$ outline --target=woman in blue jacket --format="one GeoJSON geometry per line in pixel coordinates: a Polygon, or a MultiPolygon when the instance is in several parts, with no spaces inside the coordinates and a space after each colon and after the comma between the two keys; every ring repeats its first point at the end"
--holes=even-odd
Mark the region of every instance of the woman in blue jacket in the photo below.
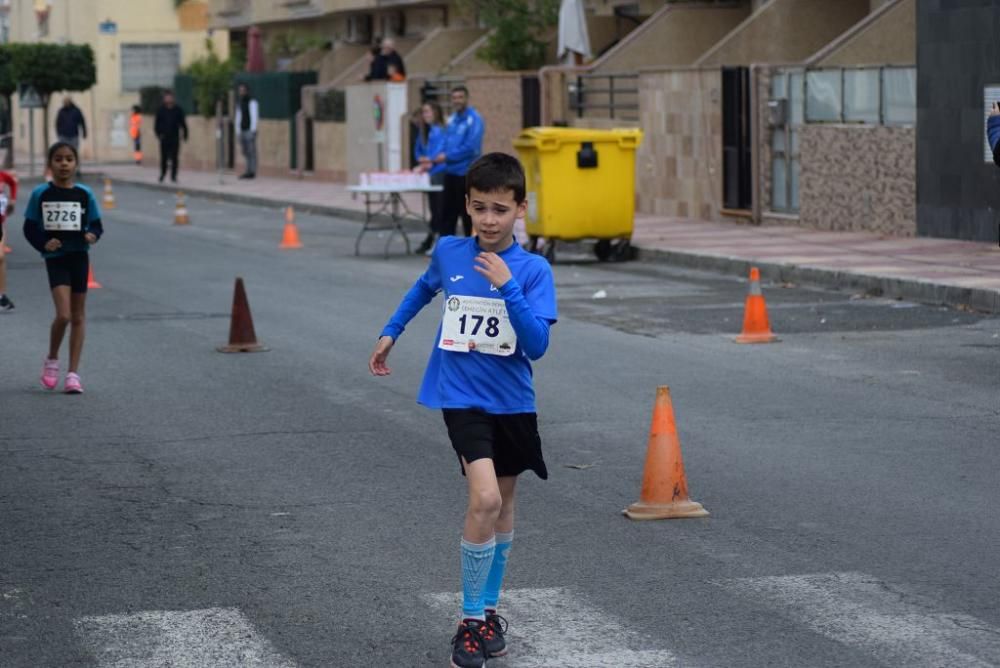
{"type": "MultiPolygon", "coordinates": [[[[445,163],[434,163],[434,158],[444,150],[445,134],[442,109],[436,102],[425,102],[421,108],[421,123],[415,147],[415,153],[418,163],[413,171],[430,173],[431,185],[443,186],[445,163]]],[[[428,192],[427,196],[431,215],[430,230],[427,236],[415,252],[430,254],[440,229],[443,212],[443,192],[428,192]]]]}
{"type": "Polygon", "coordinates": [[[992,106],[990,115],[987,121],[987,136],[989,144],[993,152],[994,160],[995,164],[1000,168],[1000,102],[994,102],[992,106]]]}

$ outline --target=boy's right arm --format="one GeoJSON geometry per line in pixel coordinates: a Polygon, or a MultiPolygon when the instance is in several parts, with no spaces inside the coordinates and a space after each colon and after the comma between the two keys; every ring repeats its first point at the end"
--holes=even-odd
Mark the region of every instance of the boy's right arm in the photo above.
{"type": "Polygon", "coordinates": [[[440,289],[440,281],[436,279],[436,262],[433,257],[431,266],[415,283],[404,297],[398,308],[383,329],[373,352],[369,360],[369,369],[373,375],[381,376],[389,375],[390,370],[386,364],[387,357],[397,338],[401,335],[409,321],[428,303],[432,300],[440,289]]]}

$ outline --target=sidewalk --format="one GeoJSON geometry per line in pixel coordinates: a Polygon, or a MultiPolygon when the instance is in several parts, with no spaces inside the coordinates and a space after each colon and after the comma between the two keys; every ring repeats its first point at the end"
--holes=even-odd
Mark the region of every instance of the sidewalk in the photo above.
{"type": "MultiPolygon", "coordinates": [[[[668,217],[637,215],[633,243],[642,259],[657,259],[693,268],[747,275],[751,265],[758,266],[764,279],[863,291],[882,296],[1000,313],[1000,249],[992,244],[943,239],[883,237],[871,233],[815,231],[793,226],[754,226],[743,224],[710,222],[668,217]]],[[[345,185],[320,181],[270,178],[239,181],[233,173],[224,176],[222,185],[216,172],[181,172],[179,185],[157,184],[158,169],[131,165],[103,165],[91,167],[91,173],[102,172],[115,181],[217,197],[238,202],[277,206],[293,205],[302,210],[361,220],[364,215],[364,200],[349,193],[345,185]]],[[[414,196],[408,200],[419,211],[420,197],[414,196]]]]}

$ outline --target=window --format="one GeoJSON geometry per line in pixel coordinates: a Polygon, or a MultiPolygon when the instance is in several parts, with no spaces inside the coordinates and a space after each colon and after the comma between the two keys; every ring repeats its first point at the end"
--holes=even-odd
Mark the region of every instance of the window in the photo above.
{"type": "Polygon", "coordinates": [[[844,70],[844,122],[857,122],[875,124],[880,122],[879,96],[880,78],[878,69],[844,70]]]}
{"type": "Polygon", "coordinates": [[[146,86],[159,86],[167,88],[173,87],[174,77],[178,73],[180,62],[180,44],[121,44],[122,92],[136,91],[146,86]]]}
{"type": "Polygon", "coordinates": [[[883,118],[884,123],[888,125],[914,125],[916,121],[916,70],[912,68],[885,68],[883,72],[882,84],[883,118]]]}
{"type": "Polygon", "coordinates": [[[916,121],[916,69],[912,67],[883,67],[879,68],[851,68],[808,71],[806,78],[806,122],[862,123],[876,125],[913,125],[916,121]]]}
{"type": "Polygon", "coordinates": [[[823,70],[821,71],[808,71],[806,78],[806,116],[809,121],[840,121],[842,113],[842,70],[823,70]]]}

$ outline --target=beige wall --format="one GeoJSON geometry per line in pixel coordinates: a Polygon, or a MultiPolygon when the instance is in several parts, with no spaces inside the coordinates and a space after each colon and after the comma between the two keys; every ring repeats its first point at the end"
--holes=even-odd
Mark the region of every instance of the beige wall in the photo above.
{"type": "Polygon", "coordinates": [[[721,96],[721,75],[718,69],[680,69],[672,71],[644,72],[641,78],[640,107],[640,125],[646,134],[637,153],[637,203],[639,212],[712,220],[720,217],[722,175],[721,96]]]}
{"type": "MultiPolygon", "coordinates": [[[[205,41],[207,34],[207,5],[199,0],[190,0],[180,12],[174,10],[172,2],[139,3],[134,0],[52,0],[48,34],[40,41],[86,43],[93,47],[98,81],[90,91],[71,95],[85,116],[89,139],[81,145],[82,160],[131,160],[132,148],[127,133],[130,108],[139,101],[138,92],[123,92],[120,59],[122,43],[179,43],[182,67],[205,54],[205,41]],[[118,26],[117,35],[99,34],[98,22],[112,16],[118,26]]],[[[37,22],[28,2],[13,4],[11,14],[11,41],[38,41],[37,22]]],[[[28,114],[18,108],[15,97],[13,116],[15,138],[18,153],[28,150],[28,114]]],[[[228,57],[228,33],[217,30],[212,37],[215,49],[223,58],[228,57]]],[[[35,110],[36,154],[44,153],[41,110],[35,110]]],[[[56,93],[50,102],[50,141],[55,139],[54,122],[63,95],[56,93]]]]}
{"type": "Polygon", "coordinates": [[[869,10],[869,0],[770,0],[738,28],[698,61],[697,66],[730,66],[767,63],[800,62],[812,55],[866,16],[869,10]]]}
{"type": "Polygon", "coordinates": [[[482,117],[485,125],[483,144],[483,153],[498,151],[513,154],[512,140],[521,132],[522,122],[521,73],[498,73],[466,77],[465,84],[469,91],[470,104],[475,107],[482,117]]]}
{"type": "Polygon", "coordinates": [[[484,35],[485,30],[477,28],[440,28],[429,33],[425,39],[408,53],[404,61],[407,69],[408,76],[421,75],[435,75],[444,69],[453,60],[475,42],[484,35]]]}
{"type": "Polygon", "coordinates": [[[717,8],[709,6],[671,6],[667,5],[630,34],[620,43],[594,64],[594,71],[611,73],[635,71],[642,67],[683,65],[690,65],[732,30],[750,14],[747,6],[737,7],[717,8]]]}
{"type": "Polygon", "coordinates": [[[802,134],[801,201],[800,219],[803,225],[820,229],[866,231],[898,236],[914,236],[916,232],[916,134],[914,128],[874,126],[826,125],[811,124],[804,127],[802,134]]]}
{"type": "Polygon", "coordinates": [[[346,180],[347,170],[346,159],[345,161],[347,127],[346,123],[322,122],[313,122],[313,135],[314,177],[341,182],[346,180]]]}
{"type": "Polygon", "coordinates": [[[809,65],[817,67],[834,67],[864,65],[914,65],[916,61],[916,0],[888,0],[891,5],[884,11],[877,13],[829,48],[809,65]]]}

